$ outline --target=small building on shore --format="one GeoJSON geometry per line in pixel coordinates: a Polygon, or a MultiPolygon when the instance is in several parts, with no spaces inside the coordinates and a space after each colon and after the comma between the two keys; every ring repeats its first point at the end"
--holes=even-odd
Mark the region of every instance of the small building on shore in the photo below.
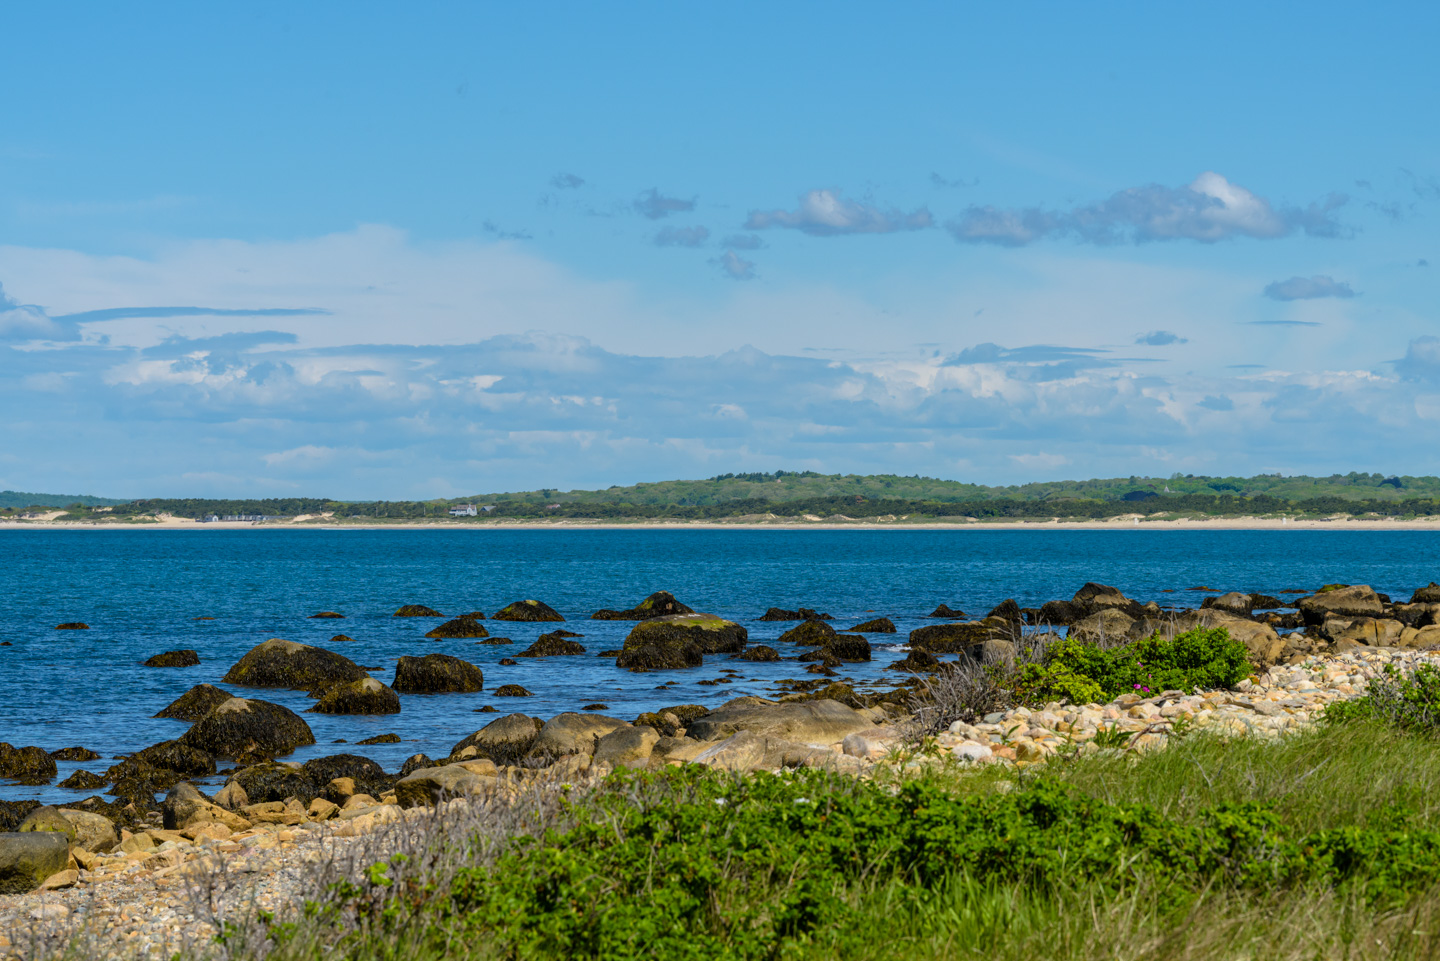
{"type": "Polygon", "coordinates": [[[451,517],[475,517],[478,513],[477,507],[472,504],[463,504],[453,506],[448,510],[451,517]]]}

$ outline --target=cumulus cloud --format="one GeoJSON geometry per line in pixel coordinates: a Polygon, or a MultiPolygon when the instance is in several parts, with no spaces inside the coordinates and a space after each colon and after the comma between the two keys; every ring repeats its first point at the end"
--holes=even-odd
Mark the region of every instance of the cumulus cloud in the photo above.
{"type": "Polygon", "coordinates": [[[714,262],[718,265],[725,276],[733,280],[753,280],[756,276],[755,270],[756,264],[739,256],[732,250],[727,250],[714,262]]]}
{"type": "Polygon", "coordinates": [[[1240,237],[1272,239],[1298,232],[1323,238],[1345,235],[1345,228],[1334,219],[1334,211],[1345,203],[1345,197],[1337,194],[1304,207],[1278,206],[1215,172],[1204,172],[1189,185],[1173,188],[1155,184],[1119,191],[1102,202],[1065,211],[1048,211],[1041,208],[1006,208],[974,205],[946,225],[954,238],[963,243],[986,243],[1004,246],[1024,246],[1048,237],[1069,237],[1080,242],[1101,245],[1189,239],[1207,244],[1240,237]]]}
{"type": "Polygon", "coordinates": [[[933,226],[934,220],[928,209],[921,207],[907,214],[895,209],[887,209],[846,199],[832,190],[812,190],[801,196],[798,208],[794,210],[751,211],[745,224],[747,231],[776,227],[796,229],[813,236],[833,236],[849,234],[886,233],[924,229],[933,226]]]}
{"type": "Polygon", "coordinates": [[[2,285],[0,285],[0,343],[11,342],[25,342],[38,340],[59,341],[73,341],[79,338],[78,326],[73,319],[50,317],[43,308],[35,305],[22,305],[6,294],[2,285]]]}
{"type": "Polygon", "coordinates": [[[1310,277],[1293,276],[1287,280],[1272,282],[1265,287],[1263,292],[1266,297],[1280,301],[1292,301],[1306,299],[1329,298],[1351,298],[1357,295],[1348,283],[1336,281],[1328,275],[1317,275],[1310,277]]]}
{"type": "Polygon", "coordinates": [[[572,173],[561,172],[554,175],[550,180],[550,185],[558,189],[576,189],[585,185],[586,181],[582,178],[572,173]]]}
{"type": "Polygon", "coordinates": [[[710,232],[705,226],[694,226],[690,227],[666,227],[657,232],[652,240],[656,246],[675,246],[692,248],[702,246],[709,238],[710,232]]]}
{"type": "Polygon", "coordinates": [[[753,234],[732,234],[724,239],[721,243],[725,247],[736,250],[753,250],[763,248],[763,239],[753,234]]]}
{"type": "Polygon", "coordinates": [[[695,200],[662,195],[655,187],[641,193],[632,204],[633,209],[644,217],[654,220],[666,217],[673,213],[691,212],[695,207],[695,200]]]}
{"type": "Polygon", "coordinates": [[[1169,331],[1157,330],[1139,335],[1135,340],[1135,344],[1150,346],[1163,346],[1188,343],[1188,339],[1169,331]]]}

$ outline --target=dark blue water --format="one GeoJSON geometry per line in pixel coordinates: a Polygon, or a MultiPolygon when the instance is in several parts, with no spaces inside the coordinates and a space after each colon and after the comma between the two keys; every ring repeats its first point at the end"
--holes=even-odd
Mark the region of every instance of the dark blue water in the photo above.
{"type": "MultiPolygon", "coordinates": [[[[0,647],[0,741],[48,749],[81,744],[109,756],[180,735],[185,724],[150,717],[196,683],[215,683],[248,648],[273,636],[337,649],[390,683],[398,656],[445,652],[472,661],[484,669],[487,690],[473,695],[402,696],[402,714],[371,718],[305,714],[320,743],[294,755],[295,760],[353,749],[392,770],[414,752],[438,756],[495,716],[473,713],[484,704],[543,717],[600,701],[618,718],[676,703],[719,703],[744,693],[771,695],[779,678],[810,678],[798,663],[752,664],[712,656],[702,668],[633,675],[592,654],[620,646],[632,624],[587,620],[599,607],[624,608],[663,588],[695,608],[739,621],[749,628],[751,643],[770,643],[791,624],[755,622],[768,606],[813,607],[833,613],[839,627],[882,614],[896,621],[900,635],[871,635],[877,659],[840,672],[857,683],[880,680],[907,632],[941,601],[978,615],[1009,596],[1026,606],[1069,596],[1087,580],[1113,584],[1134,598],[1198,606],[1200,595],[1160,593],[1196,585],[1269,593],[1333,582],[1366,583],[1397,597],[1440,577],[1439,538],[1430,532],[971,531],[399,530],[260,530],[248,531],[0,531],[0,638],[13,646],[0,647]],[[488,614],[525,597],[543,600],[562,612],[591,654],[497,665],[555,625],[487,623],[492,633],[514,638],[511,647],[422,637],[437,621],[390,617],[400,604],[423,603],[450,615],[478,609],[488,614]],[[184,648],[198,650],[203,664],[185,669],[145,669],[140,662],[159,652],[184,648]],[[337,744],[391,731],[404,743],[357,748],[337,744]],[[518,683],[537,695],[526,699],[493,698],[488,691],[504,683],[518,683]],[[743,670],[743,682],[717,686],[699,686],[728,667],[743,670]],[[92,630],[56,632],[56,623],[86,621],[92,630]],[[308,620],[321,609],[343,612],[346,620],[308,620]],[[336,632],[355,637],[354,644],[328,644],[336,632]]],[[[301,692],[228,688],[303,711],[314,703],[301,692]]],[[[0,784],[0,797],[70,798],[65,790],[0,784]]],[[[61,778],[80,765],[61,764],[61,778]]],[[[82,766],[103,771],[109,760],[82,766]]]]}

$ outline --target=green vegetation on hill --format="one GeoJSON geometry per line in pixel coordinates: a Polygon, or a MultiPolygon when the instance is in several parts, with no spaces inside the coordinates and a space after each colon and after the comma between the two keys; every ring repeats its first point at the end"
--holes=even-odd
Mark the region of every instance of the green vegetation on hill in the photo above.
{"type": "Polygon", "coordinates": [[[75,504],[87,506],[102,506],[117,505],[128,503],[122,499],[104,498],[91,495],[71,495],[30,493],[5,490],[0,492],[0,509],[17,509],[31,507],[42,507],[49,508],[68,507],[75,504]]]}

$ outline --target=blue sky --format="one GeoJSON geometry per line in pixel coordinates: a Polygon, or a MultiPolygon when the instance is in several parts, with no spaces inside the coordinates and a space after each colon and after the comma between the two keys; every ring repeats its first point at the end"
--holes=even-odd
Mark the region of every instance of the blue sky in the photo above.
{"type": "Polygon", "coordinates": [[[1436,311],[1440,161],[1434,9],[1419,5],[901,5],[429,5],[319,4],[6,9],[0,77],[0,487],[132,495],[416,497],[544,486],[566,488],[776,468],[925,474],[991,483],[1133,473],[1439,473],[1440,345],[1436,311]]]}

